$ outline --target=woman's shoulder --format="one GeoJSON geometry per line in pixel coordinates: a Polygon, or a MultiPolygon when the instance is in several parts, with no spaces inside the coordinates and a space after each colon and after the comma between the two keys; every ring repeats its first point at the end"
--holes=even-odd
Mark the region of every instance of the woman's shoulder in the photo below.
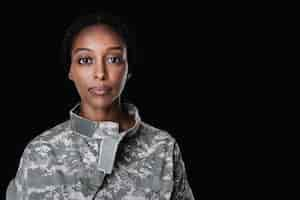
{"type": "Polygon", "coordinates": [[[68,119],[67,121],[61,122],[50,128],[42,132],[36,136],[27,144],[26,149],[38,148],[42,146],[47,146],[51,148],[56,143],[63,140],[63,138],[67,137],[70,133],[70,125],[69,127],[70,122],[68,119]]]}
{"type": "Polygon", "coordinates": [[[176,143],[176,140],[169,131],[166,130],[153,125],[143,121],[141,122],[140,131],[140,135],[143,137],[148,138],[152,140],[163,141],[171,143],[176,143]]]}
{"type": "Polygon", "coordinates": [[[39,165],[43,165],[46,163],[50,164],[52,160],[57,153],[60,152],[59,150],[63,144],[65,140],[64,139],[67,134],[68,134],[69,126],[69,121],[65,121],[58,124],[53,127],[46,130],[36,136],[28,142],[22,154],[21,160],[22,160],[24,165],[29,166],[39,165]],[[59,144],[59,142],[62,142],[62,145],[59,144]]]}

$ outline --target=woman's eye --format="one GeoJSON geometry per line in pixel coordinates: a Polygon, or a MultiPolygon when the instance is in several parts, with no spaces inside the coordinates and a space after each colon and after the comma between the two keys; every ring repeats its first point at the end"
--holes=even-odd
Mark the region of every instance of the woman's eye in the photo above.
{"type": "Polygon", "coordinates": [[[123,60],[121,56],[112,56],[107,58],[107,62],[110,64],[119,64],[123,62],[123,60]]]}
{"type": "Polygon", "coordinates": [[[79,58],[78,63],[81,64],[85,65],[89,65],[93,63],[92,58],[88,57],[81,57],[83,58],[79,58]]]}

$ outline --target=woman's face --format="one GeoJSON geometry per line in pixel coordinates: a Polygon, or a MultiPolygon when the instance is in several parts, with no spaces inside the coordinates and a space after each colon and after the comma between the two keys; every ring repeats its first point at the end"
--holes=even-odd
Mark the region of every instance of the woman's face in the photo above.
{"type": "Polygon", "coordinates": [[[94,108],[104,108],[111,105],[121,94],[125,84],[128,71],[127,54],[126,46],[120,36],[109,27],[105,25],[95,25],[84,28],[74,39],[71,50],[71,63],[69,77],[74,83],[77,90],[81,98],[82,103],[88,104],[94,108]]]}

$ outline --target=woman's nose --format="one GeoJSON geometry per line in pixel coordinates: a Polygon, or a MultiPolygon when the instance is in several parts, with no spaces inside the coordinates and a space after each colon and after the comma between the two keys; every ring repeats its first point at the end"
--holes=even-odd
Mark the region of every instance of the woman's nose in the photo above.
{"type": "Polygon", "coordinates": [[[96,79],[98,79],[102,80],[106,78],[106,74],[105,65],[101,63],[97,64],[96,63],[95,68],[94,75],[96,79]]]}

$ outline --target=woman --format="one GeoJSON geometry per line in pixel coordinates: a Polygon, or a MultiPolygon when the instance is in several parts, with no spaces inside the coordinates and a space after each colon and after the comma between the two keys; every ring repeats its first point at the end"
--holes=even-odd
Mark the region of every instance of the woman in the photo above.
{"type": "Polygon", "coordinates": [[[188,182],[184,165],[178,145],[173,137],[166,132],[143,122],[140,117],[136,106],[130,103],[121,102],[121,94],[130,75],[127,52],[128,44],[126,28],[118,18],[102,13],[98,13],[78,18],[68,29],[63,44],[68,68],[68,77],[74,84],[80,97],[80,102],[70,110],[70,119],[41,134],[32,140],[26,147],[21,159],[19,168],[16,176],[10,183],[7,190],[7,199],[29,200],[64,199],[72,200],[95,199],[129,200],[158,199],[194,199],[193,195],[188,182]]]}

